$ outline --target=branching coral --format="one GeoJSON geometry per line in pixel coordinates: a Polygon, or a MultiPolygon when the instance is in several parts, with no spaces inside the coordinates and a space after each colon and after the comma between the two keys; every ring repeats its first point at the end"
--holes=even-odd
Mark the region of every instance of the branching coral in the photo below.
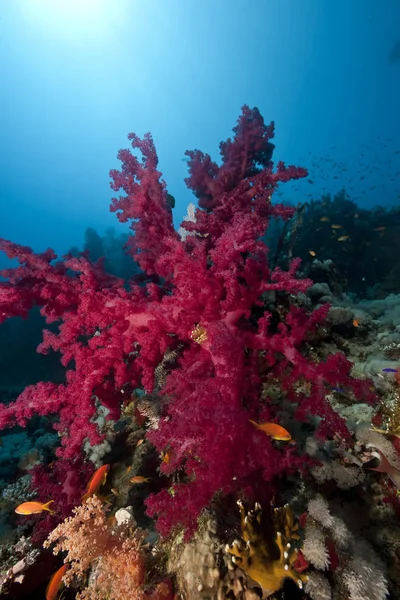
{"type": "Polygon", "coordinates": [[[96,496],[92,496],[82,505],[74,509],[74,515],[68,518],[53,530],[44,544],[46,548],[55,542],[54,553],[67,552],[65,560],[69,566],[63,581],[69,586],[77,582],[85,589],[76,596],[80,600],[119,600],[128,596],[134,600],[141,600],[145,597],[142,588],[145,576],[145,567],[143,543],[141,535],[138,531],[130,531],[128,527],[121,527],[113,531],[107,520],[106,512],[103,504],[96,496]],[[86,587],[84,583],[89,570],[93,570],[86,587]]]}

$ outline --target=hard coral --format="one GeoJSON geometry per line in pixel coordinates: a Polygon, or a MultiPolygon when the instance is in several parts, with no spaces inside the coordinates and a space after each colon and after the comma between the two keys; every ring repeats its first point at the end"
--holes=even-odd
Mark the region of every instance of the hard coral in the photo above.
{"type": "Polygon", "coordinates": [[[299,539],[297,532],[298,526],[295,522],[293,514],[289,506],[274,509],[274,540],[269,540],[261,526],[261,506],[256,503],[254,510],[246,514],[243,504],[238,501],[241,517],[242,540],[234,541],[232,545],[226,547],[226,551],[232,556],[232,561],[239,567],[252,579],[260,585],[265,593],[269,595],[280,590],[283,585],[285,578],[290,578],[295,581],[299,588],[303,588],[303,582],[308,581],[308,576],[295,571],[293,565],[298,559],[298,550],[292,548],[292,541],[299,539]]]}

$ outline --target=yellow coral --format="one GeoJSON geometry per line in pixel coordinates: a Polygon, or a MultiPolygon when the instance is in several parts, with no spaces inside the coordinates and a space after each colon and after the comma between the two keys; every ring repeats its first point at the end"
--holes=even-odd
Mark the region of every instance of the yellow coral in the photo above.
{"type": "Polygon", "coordinates": [[[389,399],[383,404],[382,414],[384,421],[384,427],[381,431],[380,429],[379,432],[400,437],[400,396],[397,392],[389,399]]]}
{"type": "Polygon", "coordinates": [[[308,579],[307,575],[297,573],[292,566],[298,555],[298,550],[292,548],[291,540],[299,539],[297,532],[298,526],[295,522],[294,516],[289,506],[274,509],[273,519],[274,523],[274,539],[269,542],[262,532],[261,521],[261,507],[257,502],[254,509],[246,514],[242,501],[238,501],[241,517],[242,540],[235,540],[231,546],[226,546],[226,550],[232,557],[232,561],[239,567],[252,579],[262,587],[265,593],[270,595],[282,588],[285,578],[290,578],[295,581],[299,588],[303,588],[303,583],[308,579]]]}
{"type": "Polygon", "coordinates": [[[196,324],[191,332],[191,337],[196,343],[201,344],[207,340],[207,331],[204,327],[199,324],[196,324]]]}

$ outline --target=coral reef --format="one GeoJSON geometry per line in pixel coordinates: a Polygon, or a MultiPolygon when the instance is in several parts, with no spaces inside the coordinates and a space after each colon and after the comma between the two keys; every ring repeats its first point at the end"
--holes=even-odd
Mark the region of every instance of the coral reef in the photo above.
{"type": "Polygon", "coordinates": [[[221,165],[199,150],[187,152],[189,173],[186,183],[198,199],[198,208],[191,205],[178,233],[173,227],[170,195],[158,169],[158,158],[151,135],[129,135],[133,150],[120,150],[121,169],[111,171],[112,189],[122,195],[112,200],[111,210],[130,227],[126,256],[135,266],[130,273],[109,231],[107,244],[92,230],[87,231],[84,253],[74,249],[60,261],[51,250],[38,255],[28,248],[1,239],[0,249],[20,264],[0,273],[0,321],[28,316],[38,308],[47,325],[38,352],[60,354],[63,374],[29,386],[0,405],[0,429],[23,427],[27,432],[6,431],[0,453],[8,458],[4,473],[15,480],[2,484],[1,519],[15,525],[15,539],[4,537],[4,548],[12,549],[22,534],[29,538],[14,564],[7,549],[1,570],[4,589],[38,556],[49,561],[40,544],[50,531],[45,547],[65,555],[66,572],[61,579],[83,600],[132,598],[209,600],[296,597],[382,600],[399,595],[400,531],[395,515],[399,515],[400,337],[399,297],[361,300],[357,294],[380,287],[374,275],[346,294],[345,278],[354,280],[355,263],[344,258],[347,245],[369,257],[368,245],[360,247],[363,232],[392,248],[396,241],[386,214],[360,212],[344,195],[297,209],[273,203],[280,184],[306,176],[306,169],[272,162],[274,124],[266,125],[259,111],[244,105],[232,138],[220,144],[221,165]],[[15,516],[14,505],[31,497],[41,501],[54,500],[55,515],[15,516]],[[85,502],[81,500],[96,466],[109,475],[85,502]],[[284,223],[272,259],[267,234],[272,221],[284,223]],[[319,223],[310,254],[309,235],[319,223]],[[230,512],[230,520],[221,527],[223,511],[230,512]],[[107,271],[113,253],[117,264],[107,271]],[[281,427],[287,436],[272,434],[281,427]],[[333,236],[326,246],[326,230],[333,236]]]}
{"type": "Polygon", "coordinates": [[[76,595],[77,600],[96,600],[106,598],[110,600],[120,600],[128,596],[134,600],[169,598],[168,588],[161,582],[157,588],[146,592],[145,587],[146,565],[144,533],[137,529],[133,517],[125,510],[123,515],[115,516],[115,528],[108,518],[103,504],[95,495],[73,510],[73,516],[68,518],[53,530],[43,545],[47,548],[54,544],[53,553],[66,552],[65,563],[69,565],[63,578],[65,585],[70,586],[87,581],[86,587],[76,595]],[[85,578],[90,569],[90,577],[85,578]]]}
{"type": "Polygon", "coordinates": [[[232,555],[232,561],[236,564],[252,579],[260,585],[264,593],[268,596],[281,589],[285,578],[293,579],[299,587],[303,589],[303,582],[307,581],[308,577],[295,571],[294,564],[298,559],[298,550],[291,547],[294,540],[299,540],[298,529],[293,514],[288,505],[280,508],[275,508],[273,517],[274,525],[274,540],[268,540],[267,536],[262,532],[261,523],[262,510],[259,504],[255,505],[254,511],[245,512],[243,504],[239,501],[240,512],[241,516],[242,541],[234,541],[232,545],[227,546],[227,552],[232,555]]]}

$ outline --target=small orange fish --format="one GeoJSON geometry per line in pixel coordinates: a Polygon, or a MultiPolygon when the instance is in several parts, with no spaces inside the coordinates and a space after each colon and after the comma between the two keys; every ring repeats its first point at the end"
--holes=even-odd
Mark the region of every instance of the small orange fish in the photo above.
{"type": "Polygon", "coordinates": [[[291,435],[286,429],[279,425],[275,423],[269,422],[259,424],[249,419],[249,422],[275,440],[284,441],[291,441],[291,435]]]}
{"type": "Polygon", "coordinates": [[[170,456],[167,452],[163,452],[162,451],[161,456],[162,461],[168,464],[170,461],[170,456]]]}
{"type": "Polygon", "coordinates": [[[117,517],[116,519],[115,515],[111,515],[107,518],[107,522],[108,526],[113,527],[115,527],[116,526],[118,522],[117,521],[117,517]]]}
{"type": "Polygon", "coordinates": [[[136,447],[139,447],[143,444],[144,440],[145,439],[142,439],[138,440],[138,441],[136,445],[136,447]]]}
{"type": "Polygon", "coordinates": [[[348,235],[342,235],[344,236],[340,236],[337,240],[338,242],[339,240],[339,242],[348,240],[351,237],[348,235]]]}
{"type": "Polygon", "coordinates": [[[319,220],[322,222],[328,222],[330,221],[329,217],[325,216],[324,216],[319,220]]]}
{"type": "Polygon", "coordinates": [[[111,490],[110,490],[112,494],[118,497],[120,494],[118,489],[116,488],[111,488],[111,490]]]}
{"type": "Polygon", "coordinates": [[[107,476],[110,466],[111,465],[107,464],[97,469],[91,478],[88,484],[86,492],[82,497],[82,501],[86,501],[90,497],[96,493],[99,489],[106,481],[107,476]]]}
{"type": "Polygon", "coordinates": [[[316,252],[313,250],[309,250],[309,254],[313,257],[317,256],[316,255],[316,252]]]}
{"type": "Polygon", "coordinates": [[[333,224],[331,225],[332,229],[342,229],[343,227],[342,225],[338,224],[333,224]]]}
{"type": "Polygon", "coordinates": [[[68,565],[65,564],[57,570],[51,577],[46,590],[46,600],[55,600],[62,584],[62,579],[68,569],[68,565]]]}
{"type": "Polygon", "coordinates": [[[39,501],[31,501],[23,503],[16,507],[15,510],[16,513],[22,515],[27,515],[38,514],[44,511],[48,511],[51,515],[56,513],[50,508],[50,504],[54,502],[54,500],[51,500],[46,503],[43,503],[39,501]]]}
{"type": "Polygon", "coordinates": [[[134,484],[141,484],[143,483],[148,482],[152,479],[149,477],[145,477],[137,475],[137,476],[132,477],[129,481],[134,484]]]}
{"type": "Polygon", "coordinates": [[[352,323],[354,327],[359,327],[359,323],[357,319],[355,318],[354,318],[352,323]]]}

